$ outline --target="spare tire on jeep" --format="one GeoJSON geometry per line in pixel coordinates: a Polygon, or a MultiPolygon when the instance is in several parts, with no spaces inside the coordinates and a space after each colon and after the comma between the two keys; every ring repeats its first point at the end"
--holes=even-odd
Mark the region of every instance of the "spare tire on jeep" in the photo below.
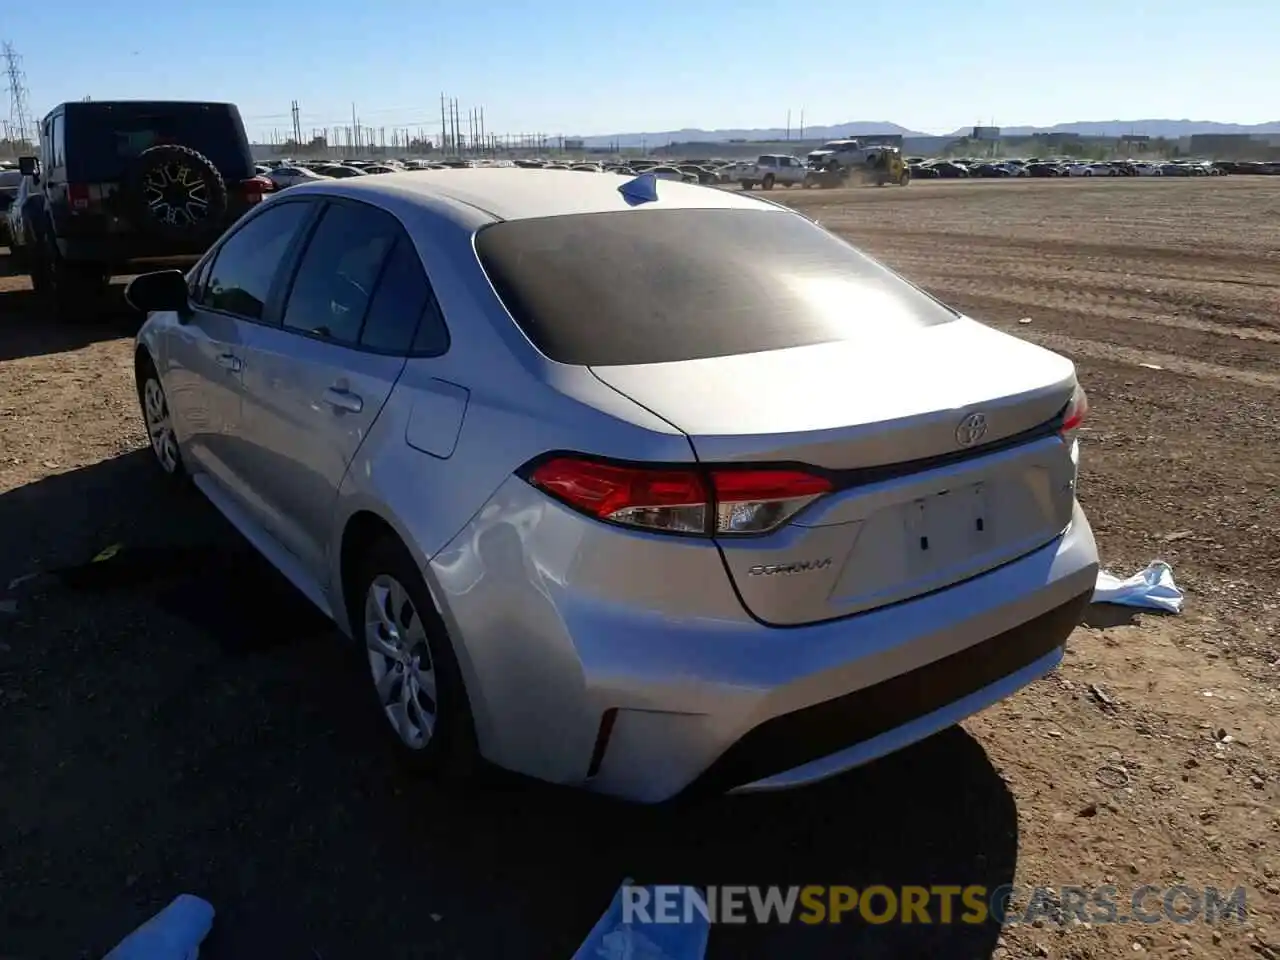
{"type": "Polygon", "coordinates": [[[134,159],[124,184],[124,197],[130,219],[140,231],[161,238],[188,240],[207,236],[211,239],[222,231],[228,200],[228,192],[224,179],[212,161],[194,149],[176,144],[162,144],[145,149],[134,159]]]}

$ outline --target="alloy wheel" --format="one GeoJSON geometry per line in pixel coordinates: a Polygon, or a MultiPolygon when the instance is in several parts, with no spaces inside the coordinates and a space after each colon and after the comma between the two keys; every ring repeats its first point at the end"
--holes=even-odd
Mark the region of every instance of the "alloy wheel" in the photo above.
{"type": "Polygon", "coordinates": [[[383,574],[374,578],[366,593],[364,609],[365,641],[370,669],[379,701],[388,720],[404,745],[413,750],[422,750],[430,743],[434,734],[438,715],[436,675],[425,627],[407,590],[394,576],[383,574]]]}
{"type": "Polygon", "coordinates": [[[153,375],[147,377],[143,387],[143,406],[146,425],[153,451],[162,469],[168,474],[176,473],[179,465],[179,454],[165,395],[159,380],[153,375]]]}

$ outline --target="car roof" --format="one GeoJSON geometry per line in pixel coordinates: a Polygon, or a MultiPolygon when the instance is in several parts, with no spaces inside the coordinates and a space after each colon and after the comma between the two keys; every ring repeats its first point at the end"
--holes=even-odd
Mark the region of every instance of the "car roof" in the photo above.
{"type": "Polygon", "coordinates": [[[213,108],[239,110],[234,103],[221,101],[178,100],[92,100],[88,101],[69,101],[62,103],[59,107],[81,112],[103,111],[125,109],[129,110],[158,112],[166,110],[186,108],[213,108]]]}
{"type": "Polygon", "coordinates": [[[416,198],[425,205],[433,201],[448,201],[473,208],[496,220],[515,220],[564,215],[647,209],[693,208],[710,209],[730,208],[764,210],[776,209],[772,203],[714,188],[661,180],[657,188],[657,199],[637,206],[622,195],[618,188],[636,177],[624,174],[601,173],[598,177],[584,178],[579,171],[534,169],[511,167],[409,171],[291,188],[290,194],[323,193],[370,201],[411,202],[416,198]]]}

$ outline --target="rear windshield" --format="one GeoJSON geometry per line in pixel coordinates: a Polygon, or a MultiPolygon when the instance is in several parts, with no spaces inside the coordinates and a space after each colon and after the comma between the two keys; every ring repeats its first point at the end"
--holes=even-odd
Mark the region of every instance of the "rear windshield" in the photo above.
{"type": "Polygon", "coordinates": [[[476,235],[477,254],[497,293],[521,329],[546,357],[567,364],[602,366],[668,362],[743,354],[874,336],[885,330],[935,325],[955,318],[955,313],[903,281],[843,241],[799,215],[770,208],[636,210],[507,221],[483,227],[476,235]]]}
{"type": "Polygon", "coordinates": [[[234,105],[210,103],[179,103],[91,104],[68,104],[66,108],[66,151],[69,179],[95,182],[120,180],[126,176],[132,160],[145,150],[158,144],[178,144],[192,148],[207,157],[227,180],[239,181],[253,176],[255,171],[239,112],[234,105]]]}

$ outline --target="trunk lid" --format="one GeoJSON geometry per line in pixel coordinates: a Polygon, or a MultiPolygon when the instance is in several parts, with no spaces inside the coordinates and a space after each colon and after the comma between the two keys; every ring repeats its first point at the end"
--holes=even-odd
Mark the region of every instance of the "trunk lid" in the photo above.
{"type": "Polygon", "coordinates": [[[766,623],[793,625],[848,615],[945,587],[1021,556],[1054,539],[1069,524],[1074,500],[1075,466],[1071,450],[1052,425],[1070,400],[1077,380],[1070,360],[965,318],[934,326],[875,334],[853,340],[717,358],[628,366],[592,367],[597,378],[685,431],[702,462],[794,463],[822,469],[838,486],[777,531],[763,535],[719,540],[728,571],[750,613],[766,623]]]}

